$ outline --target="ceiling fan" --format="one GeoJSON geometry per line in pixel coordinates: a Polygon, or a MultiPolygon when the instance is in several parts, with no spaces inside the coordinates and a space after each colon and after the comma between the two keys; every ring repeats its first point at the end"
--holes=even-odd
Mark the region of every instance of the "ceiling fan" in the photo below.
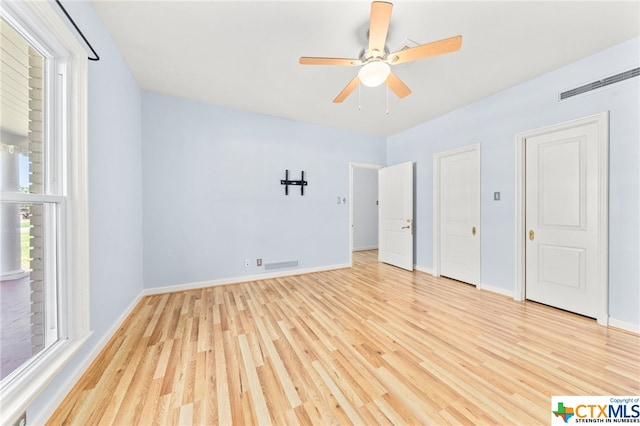
{"type": "Polygon", "coordinates": [[[370,23],[369,30],[369,45],[363,51],[359,59],[316,57],[300,57],[299,61],[300,65],[327,65],[356,66],[361,67],[358,73],[337,96],[332,102],[341,103],[351,94],[360,83],[369,87],[375,87],[385,83],[399,98],[403,98],[410,94],[412,90],[391,71],[390,66],[457,51],[461,47],[462,39],[460,35],[437,41],[403,49],[391,54],[385,46],[393,4],[388,2],[374,1],[371,5],[370,23]]]}

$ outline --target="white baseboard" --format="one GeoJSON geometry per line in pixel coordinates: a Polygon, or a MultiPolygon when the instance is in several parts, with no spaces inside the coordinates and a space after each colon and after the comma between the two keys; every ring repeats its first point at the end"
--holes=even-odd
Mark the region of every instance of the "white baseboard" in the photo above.
{"type": "Polygon", "coordinates": [[[421,272],[426,273],[433,276],[433,270],[428,268],[423,267],[418,265],[414,265],[414,269],[421,272]]]}
{"type": "Polygon", "coordinates": [[[86,357],[78,363],[69,377],[57,391],[54,397],[49,400],[44,408],[32,418],[28,419],[28,424],[41,425],[46,423],[68,394],[93,362],[102,351],[124,322],[133,311],[143,297],[142,291],[123,312],[113,325],[94,346],[86,357]]]}
{"type": "Polygon", "coordinates": [[[637,334],[640,334],[640,325],[626,322],[622,321],[609,317],[608,324],[610,327],[614,327],[617,328],[637,334]]]}
{"type": "Polygon", "coordinates": [[[355,248],[355,247],[351,250],[354,252],[360,251],[377,250],[378,248],[378,246],[376,245],[374,246],[368,246],[355,248]]]}
{"type": "MultiPolygon", "coordinates": [[[[482,283],[477,289],[495,293],[507,296],[513,298],[514,294],[513,290],[510,290],[482,283]]],[[[433,276],[434,275],[433,270],[418,265],[414,265],[415,270],[429,274],[433,276]]]]}
{"type": "Polygon", "coordinates": [[[514,294],[514,290],[505,289],[501,287],[498,287],[490,285],[485,283],[481,283],[479,287],[479,289],[507,296],[511,298],[513,298],[515,293],[514,294]]]}
{"type": "Polygon", "coordinates": [[[207,281],[186,283],[161,287],[148,288],[143,290],[143,295],[150,295],[190,290],[230,284],[274,278],[320,272],[348,268],[352,266],[348,263],[310,268],[304,268],[292,269],[252,275],[237,277],[233,277],[207,281]]]}

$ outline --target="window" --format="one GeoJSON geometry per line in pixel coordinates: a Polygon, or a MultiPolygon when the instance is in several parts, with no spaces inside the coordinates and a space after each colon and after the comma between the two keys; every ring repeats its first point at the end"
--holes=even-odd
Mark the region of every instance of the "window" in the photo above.
{"type": "Polygon", "coordinates": [[[71,34],[49,2],[3,2],[0,6],[0,55],[0,231],[1,235],[0,262],[0,424],[11,424],[46,385],[74,355],[89,335],[88,306],[88,238],[86,171],[86,54],[71,34]]]}
{"type": "Polygon", "coordinates": [[[0,69],[2,102],[0,108],[0,185],[4,198],[0,205],[1,244],[0,257],[0,381],[18,372],[30,359],[55,343],[58,338],[56,275],[57,261],[55,246],[59,232],[56,217],[62,209],[64,198],[50,182],[57,173],[55,166],[60,163],[55,154],[55,140],[43,144],[43,95],[47,89],[44,85],[44,57],[2,18],[0,25],[2,40],[0,51],[0,69]],[[45,164],[50,156],[54,170],[45,170],[45,164]],[[42,195],[54,195],[53,199],[46,203],[42,195]],[[13,194],[21,194],[18,199],[13,194]]]}

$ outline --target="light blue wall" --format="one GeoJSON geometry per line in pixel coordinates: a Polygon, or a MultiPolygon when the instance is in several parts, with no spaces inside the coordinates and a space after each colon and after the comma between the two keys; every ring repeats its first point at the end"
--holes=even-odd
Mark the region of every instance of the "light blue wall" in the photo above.
{"type": "Polygon", "coordinates": [[[481,144],[482,283],[510,291],[514,290],[515,261],[515,134],[522,132],[610,110],[610,242],[610,317],[632,324],[640,324],[639,306],[640,302],[639,263],[640,216],[639,195],[640,173],[638,169],[640,132],[640,86],[638,77],[608,88],[561,102],[557,101],[559,92],[640,66],[640,38],[635,38],[563,68],[388,138],[387,163],[391,165],[407,161],[416,161],[416,263],[431,270],[433,253],[432,246],[433,153],[477,143],[481,144]],[[502,201],[493,201],[493,191],[501,191],[502,201]]]}
{"type": "Polygon", "coordinates": [[[261,274],[264,270],[255,266],[255,258],[262,258],[265,263],[298,260],[301,268],[324,267],[349,263],[349,206],[335,203],[338,196],[349,197],[349,162],[384,163],[386,152],[385,139],[225,108],[152,93],[143,93],[143,110],[144,275],[147,288],[261,274]],[[292,179],[298,179],[303,169],[308,183],[303,197],[299,187],[290,187],[288,197],[279,181],[284,178],[285,169],[290,169],[292,179]],[[244,267],[245,259],[251,259],[251,267],[244,267]]]}
{"type": "Polygon", "coordinates": [[[142,260],[142,201],[141,152],[141,92],[90,2],[65,2],[65,6],[101,57],[100,62],[89,62],[88,97],[88,142],[90,249],[90,324],[93,334],[82,350],[29,408],[28,419],[34,419],[55,396],[76,367],[86,360],[90,352],[117,321],[142,290],[143,277],[142,260]]]}

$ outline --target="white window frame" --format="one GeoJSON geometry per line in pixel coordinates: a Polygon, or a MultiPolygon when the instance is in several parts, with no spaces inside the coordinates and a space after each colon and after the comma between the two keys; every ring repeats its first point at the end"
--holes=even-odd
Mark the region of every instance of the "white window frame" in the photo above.
{"type": "MultiPolygon", "coordinates": [[[[31,359],[27,365],[3,383],[0,389],[0,424],[13,424],[21,414],[82,347],[91,334],[89,323],[89,253],[87,145],[87,87],[88,67],[87,53],[69,29],[51,2],[6,1],[0,3],[0,16],[26,38],[29,43],[45,54],[52,65],[49,69],[51,76],[45,82],[48,86],[44,113],[47,118],[46,131],[48,136],[56,139],[54,143],[61,172],[52,181],[58,188],[54,195],[46,194],[38,196],[37,202],[57,202],[59,215],[57,219],[59,243],[57,248],[58,260],[58,316],[59,320],[58,341],[31,359]]],[[[34,201],[33,194],[12,193],[1,195],[3,201],[28,203],[34,201]]]]}

